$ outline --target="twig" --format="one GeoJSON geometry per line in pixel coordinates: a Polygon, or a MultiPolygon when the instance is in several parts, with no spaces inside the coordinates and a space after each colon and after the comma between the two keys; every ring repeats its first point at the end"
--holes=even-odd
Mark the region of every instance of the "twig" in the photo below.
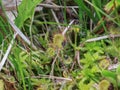
{"type": "Polygon", "coordinates": [[[56,79],[69,81],[73,81],[71,80],[73,79],[69,78],[60,77],[48,75],[41,75],[41,74],[38,76],[32,76],[32,78],[45,78],[56,79]]]}
{"type": "Polygon", "coordinates": [[[9,18],[8,16],[8,21],[14,30],[14,31],[18,33],[18,34],[28,45],[32,45],[32,49],[33,48],[36,50],[37,49],[33,43],[31,43],[31,42],[20,30],[9,18]]]}
{"type": "Polygon", "coordinates": [[[70,71],[72,71],[76,62],[75,60],[74,60],[71,66],[70,71]]]}
{"type": "Polygon", "coordinates": [[[8,56],[11,50],[12,46],[14,42],[14,40],[16,37],[18,33],[15,33],[12,40],[11,41],[5,54],[0,63],[0,72],[3,67],[8,56]]]}
{"type": "Polygon", "coordinates": [[[44,12],[42,11],[41,15],[43,15],[43,19],[45,23],[46,30],[49,31],[49,29],[47,23],[46,24],[47,21],[44,15],[44,12]]]}
{"type": "Polygon", "coordinates": [[[65,34],[73,23],[74,21],[73,19],[69,24],[64,30],[62,33],[63,37],[65,34]]]}
{"type": "Polygon", "coordinates": [[[51,72],[50,73],[50,77],[54,75],[54,65],[57,59],[58,55],[58,53],[52,63],[51,72]]]}
{"type": "Polygon", "coordinates": [[[79,56],[80,52],[81,51],[76,51],[75,53],[75,57],[79,66],[79,68],[83,68],[80,64],[80,54],[79,56]]]}
{"type": "Polygon", "coordinates": [[[66,8],[80,8],[77,6],[62,6],[56,5],[44,4],[39,4],[38,6],[44,7],[47,8],[55,9],[66,8]]]}
{"type": "Polygon", "coordinates": [[[92,28],[93,22],[92,18],[91,20],[90,18],[90,32],[92,32],[93,28],[92,30],[93,26],[92,28]]]}
{"type": "Polygon", "coordinates": [[[75,8],[72,7],[73,12],[77,15],[78,15],[78,14],[75,8]]]}
{"type": "MultiPolygon", "coordinates": [[[[57,9],[64,8],[78,8],[78,6],[62,6],[56,5],[44,4],[40,4],[36,7],[41,7],[52,9],[56,9],[55,10],[57,9]]],[[[12,5],[14,6],[7,6],[6,5],[5,10],[8,11],[16,10],[16,5],[12,5]]],[[[0,14],[2,12],[2,8],[0,6],[0,14]]],[[[43,10],[41,8],[39,9],[43,10]]],[[[37,9],[36,9],[37,11],[39,10],[37,9]]]]}
{"type": "MultiPolygon", "coordinates": [[[[54,11],[53,10],[52,8],[51,11],[53,15],[56,22],[58,23],[60,22],[59,21],[54,11]]],[[[59,29],[61,30],[61,28],[60,24],[58,24],[59,29]]]]}
{"type": "Polygon", "coordinates": [[[59,90],[63,90],[64,84],[65,86],[66,81],[63,81],[63,82],[59,90]]]}
{"type": "Polygon", "coordinates": [[[107,35],[99,37],[86,40],[85,42],[90,42],[97,41],[105,39],[110,38],[120,37],[120,34],[116,35],[114,35],[110,34],[112,35],[107,35]]]}

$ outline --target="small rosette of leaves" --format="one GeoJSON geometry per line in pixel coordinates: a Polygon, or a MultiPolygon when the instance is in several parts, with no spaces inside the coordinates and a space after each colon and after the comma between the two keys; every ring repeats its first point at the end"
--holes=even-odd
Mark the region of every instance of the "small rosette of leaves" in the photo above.
{"type": "Polygon", "coordinates": [[[101,60],[99,64],[100,68],[105,69],[107,69],[108,68],[110,64],[109,60],[105,59],[101,60]]]}
{"type": "Polygon", "coordinates": [[[108,90],[109,86],[110,86],[110,82],[106,80],[102,80],[99,84],[99,90],[108,90]]]}

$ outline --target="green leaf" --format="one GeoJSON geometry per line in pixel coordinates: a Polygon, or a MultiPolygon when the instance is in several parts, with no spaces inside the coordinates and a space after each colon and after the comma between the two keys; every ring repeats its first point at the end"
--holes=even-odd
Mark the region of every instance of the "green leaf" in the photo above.
{"type": "MultiPolygon", "coordinates": [[[[117,78],[117,82],[120,83],[120,66],[118,66],[116,70],[117,78]]],[[[118,85],[119,86],[120,88],[120,85],[118,85]]]]}
{"type": "Polygon", "coordinates": [[[114,10],[115,9],[115,5],[114,5],[115,3],[117,8],[118,7],[120,6],[120,0],[111,0],[110,2],[105,5],[105,9],[108,13],[112,8],[114,10]]]}
{"type": "Polygon", "coordinates": [[[110,11],[111,7],[112,8],[114,0],[112,0],[108,3],[107,4],[105,7],[105,10],[108,11],[110,11]]]}
{"type": "Polygon", "coordinates": [[[120,76],[120,66],[118,66],[116,70],[116,74],[119,74],[120,76]]]}
{"type": "Polygon", "coordinates": [[[115,72],[110,71],[106,70],[102,70],[102,73],[104,77],[108,79],[115,85],[116,85],[116,80],[117,76],[115,72]]]}
{"type": "Polygon", "coordinates": [[[102,72],[103,76],[108,77],[110,77],[114,79],[116,78],[116,74],[113,72],[106,70],[102,70],[102,72]]]}
{"type": "Polygon", "coordinates": [[[84,1],[85,0],[76,0],[74,1],[78,4],[80,11],[79,15],[81,18],[80,13],[83,14],[84,14],[84,12],[88,13],[86,14],[89,15],[90,19],[91,17],[94,22],[94,18],[92,12],[91,13],[90,8],[88,8],[84,1]]]}
{"type": "Polygon", "coordinates": [[[20,28],[23,26],[25,20],[28,20],[26,19],[31,18],[34,12],[34,10],[36,6],[37,5],[43,0],[28,0],[30,1],[26,0],[21,1],[23,2],[18,6],[18,15],[16,19],[15,20],[16,25],[20,28]]]}

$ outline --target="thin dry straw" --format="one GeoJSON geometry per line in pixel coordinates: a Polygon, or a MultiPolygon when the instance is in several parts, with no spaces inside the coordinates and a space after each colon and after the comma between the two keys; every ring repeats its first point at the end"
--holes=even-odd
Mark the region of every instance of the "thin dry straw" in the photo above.
{"type": "Polygon", "coordinates": [[[0,63],[0,72],[3,67],[7,59],[13,45],[15,39],[17,35],[17,33],[15,33],[12,40],[11,41],[5,54],[0,63]]]}

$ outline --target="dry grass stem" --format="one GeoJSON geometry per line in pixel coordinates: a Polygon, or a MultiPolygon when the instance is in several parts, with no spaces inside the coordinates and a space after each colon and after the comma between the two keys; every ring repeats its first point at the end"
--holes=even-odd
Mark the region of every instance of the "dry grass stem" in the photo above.
{"type": "Polygon", "coordinates": [[[6,61],[11,50],[14,42],[15,37],[16,39],[17,33],[15,33],[12,40],[11,41],[5,54],[0,63],[0,72],[3,67],[6,61]]]}

